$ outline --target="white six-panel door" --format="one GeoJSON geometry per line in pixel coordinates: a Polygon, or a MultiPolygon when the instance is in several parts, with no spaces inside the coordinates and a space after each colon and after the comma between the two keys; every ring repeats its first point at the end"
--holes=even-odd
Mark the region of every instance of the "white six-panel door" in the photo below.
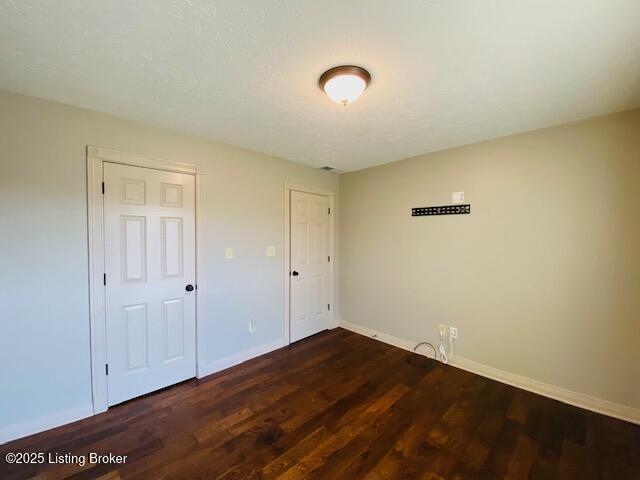
{"type": "Polygon", "coordinates": [[[292,190],[290,194],[290,313],[290,331],[291,343],[329,328],[330,310],[331,286],[329,197],[292,190]]]}
{"type": "Polygon", "coordinates": [[[108,163],[104,163],[105,194],[104,198],[106,294],[106,316],[109,406],[196,376],[195,349],[195,288],[189,291],[187,285],[195,286],[195,188],[193,175],[108,163]]]}

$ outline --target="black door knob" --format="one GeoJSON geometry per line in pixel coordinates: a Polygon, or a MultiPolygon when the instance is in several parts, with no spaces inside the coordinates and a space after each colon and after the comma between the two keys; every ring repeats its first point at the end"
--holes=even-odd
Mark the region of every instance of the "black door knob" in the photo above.
{"type": "Polygon", "coordinates": [[[298,276],[299,274],[299,272],[295,271],[293,271],[292,274],[292,276],[298,276]]]}
{"type": "Polygon", "coordinates": [[[190,292],[194,290],[194,286],[190,284],[189,283],[186,287],[186,291],[190,292]]]}

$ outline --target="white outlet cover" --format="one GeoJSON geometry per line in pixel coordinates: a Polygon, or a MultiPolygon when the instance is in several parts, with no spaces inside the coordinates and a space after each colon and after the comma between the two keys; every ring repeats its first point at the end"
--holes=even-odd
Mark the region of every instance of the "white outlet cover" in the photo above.
{"type": "Polygon", "coordinates": [[[464,201],[464,192],[460,191],[462,192],[452,192],[452,203],[463,203],[464,201]]]}
{"type": "Polygon", "coordinates": [[[275,257],[276,255],[276,250],[274,246],[270,246],[266,247],[266,256],[269,257],[275,257]]]}
{"type": "Polygon", "coordinates": [[[459,338],[458,337],[458,331],[457,327],[450,327],[450,338],[455,339],[459,338]]]}
{"type": "Polygon", "coordinates": [[[225,250],[225,259],[233,259],[233,248],[229,247],[228,246],[225,250]]]}

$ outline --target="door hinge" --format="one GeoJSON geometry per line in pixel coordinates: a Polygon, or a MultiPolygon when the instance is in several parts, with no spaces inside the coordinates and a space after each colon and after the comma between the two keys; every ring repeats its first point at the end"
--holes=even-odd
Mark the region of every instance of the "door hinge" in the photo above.
{"type": "Polygon", "coordinates": [[[107,278],[106,273],[103,273],[103,285],[106,286],[107,282],[107,278]]]}
{"type": "Polygon", "coordinates": [[[105,194],[105,182],[102,182],[102,194],[105,194]]]}
{"type": "Polygon", "coordinates": [[[331,213],[331,209],[329,206],[328,211],[329,216],[331,213]]]}
{"type": "Polygon", "coordinates": [[[109,365],[107,364],[105,364],[105,372],[108,377],[109,374],[109,365]]]}
{"type": "Polygon", "coordinates": [[[327,305],[328,309],[329,311],[330,309],[330,304],[327,305]]]}
{"type": "Polygon", "coordinates": [[[328,262],[332,261],[331,260],[329,255],[328,258],[328,262]]]}

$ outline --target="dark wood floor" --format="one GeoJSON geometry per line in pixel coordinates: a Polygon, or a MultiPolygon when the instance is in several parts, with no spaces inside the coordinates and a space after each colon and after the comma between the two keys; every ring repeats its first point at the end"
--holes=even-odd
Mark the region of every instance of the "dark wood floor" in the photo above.
{"type": "Polygon", "coordinates": [[[110,409],[107,413],[1,446],[0,453],[21,451],[84,454],[91,453],[128,455],[125,465],[0,465],[0,479],[51,478],[301,479],[539,479],[640,479],[640,427],[569,406],[421,357],[339,328],[313,337],[199,381],[190,381],[110,409]]]}

